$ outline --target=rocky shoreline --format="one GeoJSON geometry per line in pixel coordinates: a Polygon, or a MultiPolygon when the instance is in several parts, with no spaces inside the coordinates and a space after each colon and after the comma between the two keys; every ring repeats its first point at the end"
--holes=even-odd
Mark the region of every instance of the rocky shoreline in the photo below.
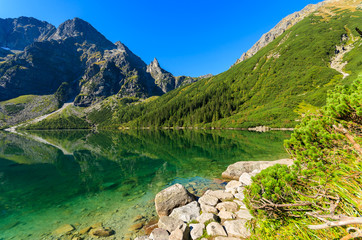
{"type": "Polygon", "coordinates": [[[135,240],[191,240],[199,239],[204,240],[208,239],[223,240],[229,240],[244,239],[250,237],[251,233],[247,227],[247,222],[251,220],[253,217],[243,202],[244,198],[244,188],[252,183],[252,177],[259,173],[260,171],[276,164],[292,165],[294,160],[288,159],[282,159],[275,161],[244,161],[235,163],[231,165],[223,172],[222,177],[230,180],[226,185],[224,190],[208,190],[199,198],[191,194],[186,188],[179,184],[175,184],[163,190],[156,195],[155,200],[155,208],[160,220],[155,225],[150,235],[138,236],[135,240]]]}
{"type": "Polygon", "coordinates": [[[149,216],[143,212],[136,212],[137,216],[130,220],[127,234],[119,231],[117,222],[108,221],[100,222],[87,226],[78,226],[66,224],[58,228],[45,238],[41,239],[58,239],[74,240],[95,239],[102,238],[112,240],[120,239],[127,240],[205,240],[209,239],[220,240],[232,240],[248,238],[251,234],[247,226],[249,221],[253,218],[246,206],[243,202],[245,186],[250,185],[254,176],[263,170],[276,164],[292,165],[294,160],[288,159],[281,159],[273,161],[242,161],[229,165],[226,170],[222,173],[222,179],[215,179],[213,184],[205,185],[201,183],[193,182],[192,188],[190,184],[184,186],[178,183],[170,186],[156,194],[154,201],[148,203],[147,209],[154,213],[149,216]]]}

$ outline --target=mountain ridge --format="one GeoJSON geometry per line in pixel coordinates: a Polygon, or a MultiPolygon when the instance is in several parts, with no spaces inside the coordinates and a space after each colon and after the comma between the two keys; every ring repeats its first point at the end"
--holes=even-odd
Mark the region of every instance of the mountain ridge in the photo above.
{"type": "Polygon", "coordinates": [[[288,29],[296,24],[317,10],[327,2],[325,1],[315,4],[310,4],[305,7],[300,11],[295,12],[282,19],[278,24],[269,31],[267,33],[263,34],[261,38],[246,52],[242,54],[240,58],[237,60],[235,64],[242,62],[256,54],[259,50],[266,46],[273,41],[282,34],[288,29]]]}
{"type": "MultiPolygon", "coordinates": [[[[76,106],[86,107],[98,102],[110,96],[115,95],[120,98],[125,97],[147,98],[153,96],[158,96],[179,86],[184,82],[193,82],[198,79],[181,76],[176,78],[158,65],[158,71],[169,74],[170,78],[161,80],[154,78],[147,70],[147,64],[126,46],[120,42],[113,43],[108,40],[89,23],[79,18],[74,18],[66,21],[56,28],[52,25],[34,18],[22,17],[18,19],[0,19],[0,30],[16,26],[13,31],[8,34],[0,35],[0,102],[26,95],[43,95],[56,94],[60,105],[65,101],[73,99],[76,106]],[[20,42],[12,36],[18,34],[24,33],[26,37],[24,41],[20,42]],[[1,44],[6,45],[1,48],[1,44]]],[[[9,116],[5,110],[0,113],[0,122],[6,122],[6,118],[1,115],[9,116]]]]}

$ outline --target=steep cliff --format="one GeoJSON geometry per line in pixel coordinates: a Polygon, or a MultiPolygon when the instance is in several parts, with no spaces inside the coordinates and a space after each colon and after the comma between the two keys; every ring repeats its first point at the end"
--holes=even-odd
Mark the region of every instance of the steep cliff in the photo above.
{"type": "Polygon", "coordinates": [[[48,35],[53,33],[56,29],[54,26],[44,21],[40,21],[34,18],[28,17],[21,17],[13,19],[12,18],[2,19],[0,17],[0,47],[8,48],[14,50],[24,50],[25,47],[37,41],[41,41],[45,39],[48,35]]]}

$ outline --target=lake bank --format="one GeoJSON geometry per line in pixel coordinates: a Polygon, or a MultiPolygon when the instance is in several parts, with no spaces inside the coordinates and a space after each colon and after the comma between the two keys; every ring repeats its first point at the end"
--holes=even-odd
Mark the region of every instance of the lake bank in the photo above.
{"type": "Polygon", "coordinates": [[[0,189],[2,198],[0,200],[1,213],[0,228],[0,238],[11,239],[23,238],[30,239],[48,239],[52,232],[66,224],[72,224],[78,231],[99,222],[115,230],[117,238],[122,239],[120,233],[128,233],[128,228],[137,223],[133,223],[133,218],[142,212],[151,217],[143,218],[141,222],[151,220],[155,213],[152,199],[161,189],[176,183],[182,184],[192,191],[191,187],[200,192],[197,185],[220,185],[218,178],[227,166],[242,159],[257,160],[269,160],[281,158],[287,155],[283,147],[283,140],[289,138],[290,133],[278,132],[257,133],[236,131],[134,131],[100,132],[96,133],[87,131],[37,131],[32,133],[53,145],[35,141],[31,139],[9,133],[0,132],[0,164],[2,179],[6,179],[6,188],[0,189]]]}

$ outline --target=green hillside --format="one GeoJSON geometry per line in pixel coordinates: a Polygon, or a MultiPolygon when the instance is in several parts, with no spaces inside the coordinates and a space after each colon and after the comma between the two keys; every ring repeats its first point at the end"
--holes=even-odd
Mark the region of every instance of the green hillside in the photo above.
{"type": "MultiPolygon", "coordinates": [[[[325,17],[317,13],[306,18],[291,28],[257,53],[253,57],[234,66],[227,71],[216,76],[179,88],[151,101],[138,101],[134,99],[107,99],[96,108],[87,111],[87,121],[101,128],[112,127],[216,127],[238,127],[242,128],[263,125],[274,127],[294,127],[305,113],[314,112],[325,104],[327,90],[333,89],[336,84],[351,84],[351,79],[355,78],[362,66],[362,53],[361,37],[355,28],[362,28],[362,10],[352,11],[347,9],[331,8],[332,16],[325,17]],[[330,67],[330,62],[336,51],[336,46],[349,46],[353,49],[344,55],[344,60],[349,62],[343,70],[351,75],[343,79],[341,73],[330,67]]],[[[51,123],[54,119],[46,121],[47,128],[51,128],[51,123]]],[[[32,128],[42,128],[43,122],[32,128]]]]}
{"type": "Polygon", "coordinates": [[[351,237],[353,233],[347,228],[353,226],[352,220],[361,219],[362,207],[362,180],[361,176],[362,168],[361,158],[362,154],[362,73],[351,86],[339,86],[328,95],[326,106],[316,114],[309,115],[303,119],[302,123],[297,126],[290,140],[285,141],[285,146],[295,161],[292,167],[277,165],[264,170],[253,178],[253,184],[247,187],[244,193],[248,207],[255,217],[252,223],[255,227],[252,239],[288,239],[292,236],[296,239],[360,239],[360,233],[355,237],[351,237]]]}

